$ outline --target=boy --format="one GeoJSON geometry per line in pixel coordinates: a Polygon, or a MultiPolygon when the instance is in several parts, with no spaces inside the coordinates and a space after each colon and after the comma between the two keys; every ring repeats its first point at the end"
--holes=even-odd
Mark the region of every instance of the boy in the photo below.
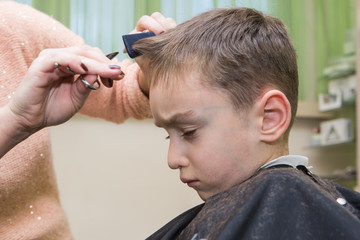
{"type": "Polygon", "coordinates": [[[148,238],[151,239],[334,239],[358,239],[360,235],[359,194],[320,179],[307,170],[307,157],[288,155],[288,135],[296,114],[298,81],[296,54],[284,26],[279,20],[262,14],[252,9],[217,9],[202,14],[161,35],[141,40],[134,45],[135,51],[142,55],[142,69],[151,77],[150,92],[150,104],[156,125],[168,131],[170,141],[168,159],[169,168],[180,170],[180,180],[196,190],[205,203],[191,209],[179,216],[148,238]]]}

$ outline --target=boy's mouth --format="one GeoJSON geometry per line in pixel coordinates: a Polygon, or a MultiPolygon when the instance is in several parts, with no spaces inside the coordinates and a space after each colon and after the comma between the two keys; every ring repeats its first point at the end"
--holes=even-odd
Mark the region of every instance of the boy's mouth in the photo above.
{"type": "Polygon", "coordinates": [[[198,180],[192,180],[184,178],[180,178],[182,182],[186,184],[190,187],[193,187],[197,184],[198,180]]]}

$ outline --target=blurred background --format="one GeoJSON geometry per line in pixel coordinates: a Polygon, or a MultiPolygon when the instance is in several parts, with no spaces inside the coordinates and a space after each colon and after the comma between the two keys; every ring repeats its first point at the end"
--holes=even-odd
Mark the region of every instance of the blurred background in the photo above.
{"type": "MultiPolygon", "coordinates": [[[[30,5],[58,20],[82,37],[87,44],[99,47],[103,52],[122,51],[124,47],[121,36],[131,31],[140,17],[157,11],[168,17],[174,18],[178,24],[202,12],[215,8],[248,7],[254,8],[281,19],[285,24],[297,50],[300,81],[300,99],[298,115],[290,139],[290,153],[308,156],[314,172],[322,176],[333,179],[347,187],[354,188],[356,184],[356,110],[355,97],[357,81],[356,75],[356,0],[158,0],[18,0],[17,2],[30,5]],[[340,104],[330,106],[327,99],[333,99],[340,91],[340,104]],[[328,131],[323,122],[330,123],[330,135],[323,135],[328,131]],[[345,125],[331,122],[338,119],[345,119],[345,125]],[[321,101],[325,106],[320,106],[321,101]]],[[[53,151],[62,204],[67,214],[74,237],[79,240],[111,239],[144,239],[174,217],[201,202],[196,193],[180,182],[177,171],[170,170],[167,166],[167,149],[166,132],[155,127],[151,119],[140,121],[129,119],[124,124],[118,125],[99,119],[78,115],[65,124],[51,128],[53,151]]],[[[128,57],[120,54],[119,60],[128,57]]]]}

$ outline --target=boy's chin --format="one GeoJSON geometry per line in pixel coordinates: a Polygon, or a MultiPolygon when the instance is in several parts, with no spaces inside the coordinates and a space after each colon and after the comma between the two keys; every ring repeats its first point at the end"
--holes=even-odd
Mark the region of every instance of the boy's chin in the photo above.
{"type": "Polygon", "coordinates": [[[212,193],[200,191],[196,190],[198,194],[199,197],[204,201],[206,201],[213,196],[217,194],[218,193],[212,193]]]}

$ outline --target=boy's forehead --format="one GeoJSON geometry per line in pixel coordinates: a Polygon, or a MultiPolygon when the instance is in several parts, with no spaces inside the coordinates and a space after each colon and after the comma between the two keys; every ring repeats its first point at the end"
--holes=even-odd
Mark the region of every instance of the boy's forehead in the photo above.
{"type": "Polygon", "coordinates": [[[160,88],[162,93],[172,93],[184,87],[206,87],[205,82],[204,75],[198,70],[190,69],[185,67],[173,72],[165,72],[157,74],[157,76],[151,80],[150,90],[156,88],[160,88]]]}
{"type": "Polygon", "coordinates": [[[157,97],[161,95],[165,96],[168,98],[172,98],[181,91],[184,95],[187,92],[182,89],[197,87],[196,86],[200,85],[200,81],[193,75],[189,74],[172,74],[170,75],[162,76],[158,78],[156,82],[152,82],[151,86],[150,87],[150,101],[152,96],[157,95],[157,97]]]}
{"type": "Polygon", "coordinates": [[[182,75],[183,77],[170,84],[161,84],[153,85],[150,90],[150,105],[156,125],[164,125],[161,123],[171,123],[179,121],[184,121],[187,119],[194,119],[199,117],[199,114],[208,114],[214,110],[217,110],[223,108],[233,107],[232,103],[225,92],[208,86],[204,86],[203,82],[198,77],[198,75],[182,75]]]}
{"type": "Polygon", "coordinates": [[[175,63],[171,59],[166,66],[161,66],[157,65],[153,66],[153,69],[149,69],[149,72],[151,80],[150,86],[157,85],[161,85],[165,86],[169,88],[176,88],[180,85],[187,81],[202,81],[201,76],[203,76],[201,68],[199,65],[194,63],[194,59],[190,59],[189,60],[187,56],[183,61],[175,63]]]}
{"type": "Polygon", "coordinates": [[[193,117],[197,114],[193,111],[195,105],[193,101],[196,97],[195,93],[184,86],[188,85],[184,82],[178,82],[180,83],[175,85],[171,84],[171,88],[164,85],[156,85],[151,87],[150,94],[150,106],[153,116],[155,125],[159,127],[167,127],[172,126],[180,122],[184,122],[185,120],[193,117]]]}

